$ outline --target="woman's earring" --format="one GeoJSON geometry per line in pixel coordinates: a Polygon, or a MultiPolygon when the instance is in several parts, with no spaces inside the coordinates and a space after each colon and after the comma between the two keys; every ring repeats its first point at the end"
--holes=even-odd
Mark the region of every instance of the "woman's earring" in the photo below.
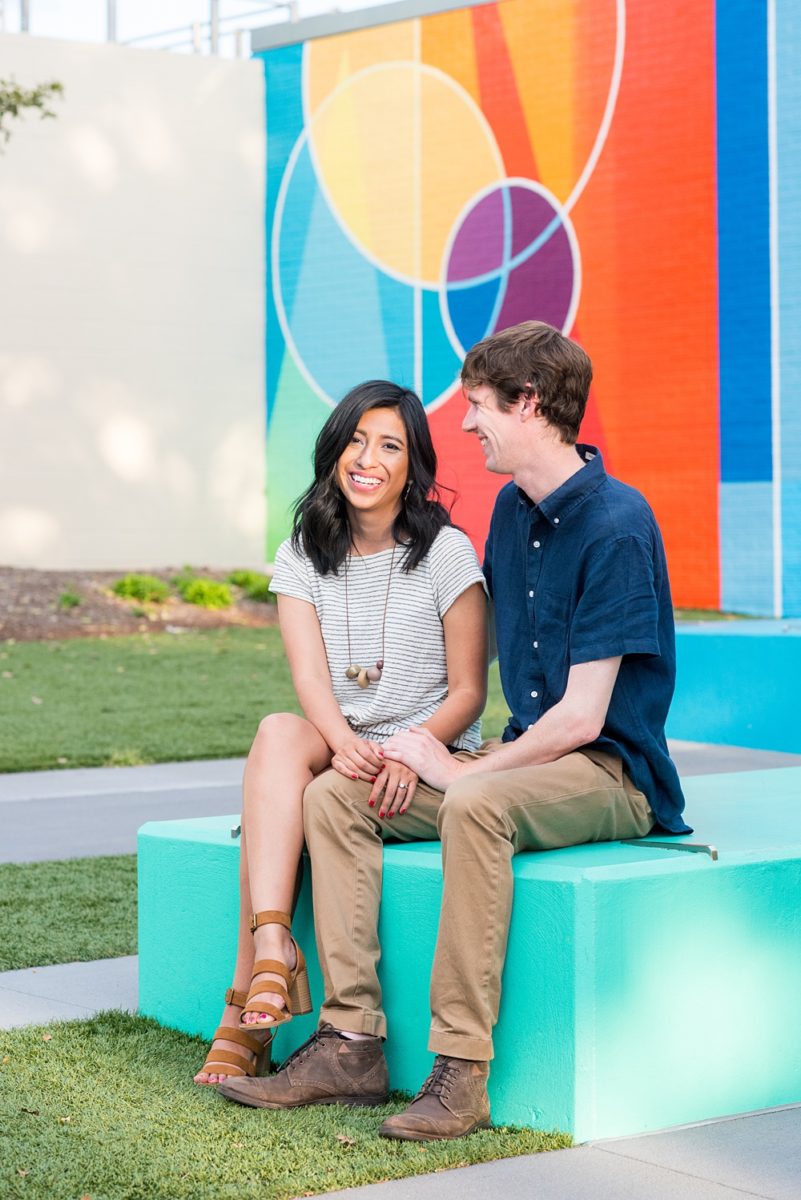
{"type": "Polygon", "coordinates": [[[408,497],[412,486],[412,482],[411,480],[406,483],[403,495],[405,501],[408,497]]]}

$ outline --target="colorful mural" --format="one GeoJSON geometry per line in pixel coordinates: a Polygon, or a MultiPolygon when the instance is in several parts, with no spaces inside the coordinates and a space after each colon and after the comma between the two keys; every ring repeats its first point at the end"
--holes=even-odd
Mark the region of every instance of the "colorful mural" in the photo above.
{"type": "Polygon", "coordinates": [[[776,486],[776,408],[772,393],[768,234],[767,70],[742,73],[743,55],[766,63],[768,30],[755,29],[755,8],[744,0],[688,5],[680,0],[506,0],[328,36],[265,51],[268,146],[268,420],[269,558],[289,527],[290,504],[308,481],[312,441],[331,407],[357,380],[383,376],[415,388],[424,399],[440,456],[442,481],[458,493],[454,515],[481,548],[499,478],[486,473],[476,444],[459,429],[465,405],[456,381],[464,352],[477,338],[526,318],[546,319],[583,343],[594,361],[595,377],[582,437],[602,447],[608,470],[645,491],[664,530],[676,600],[683,605],[759,612],[801,611],[801,581],[776,567],[782,536],[776,486]],[[747,402],[743,388],[744,355],[749,357],[747,402]],[[757,223],[744,239],[744,217],[757,223]]]}

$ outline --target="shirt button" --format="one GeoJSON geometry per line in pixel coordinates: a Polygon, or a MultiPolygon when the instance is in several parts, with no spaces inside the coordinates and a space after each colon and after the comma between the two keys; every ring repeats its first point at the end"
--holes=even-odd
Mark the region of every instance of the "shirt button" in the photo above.
{"type": "Polygon", "coordinates": [[[533,728],[534,726],[534,724],[532,723],[527,726],[527,727],[529,730],[533,728]]]}
{"type": "Polygon", "coordinates": [[[535,640],[533,643],[533,647],[534,649],[538,649],[538,641],[535,640]]]}
{"type": "Polygon", "coordinates": [[[560,518],[556,517],[554,519],[554,524],[557,525],[559,524],[559,519],[560,518]]]}
{"type": "Polygon", "coordinates": [[[537,698],[539,692],[535,691],[531,691],[531,693],[530,694],[532,698],[537,698]]]}
{"type": "Polygon", "coordinates": [[[533,598],[534,596],[534,591],[532,590],[531,589],[528,593],[529,598],[533,598]]]}
{"type": "Polygon", "coordinates": [[[541,544],[540,541],[536,540],[532,543],[534,549],[539,549],[541,544]]]}

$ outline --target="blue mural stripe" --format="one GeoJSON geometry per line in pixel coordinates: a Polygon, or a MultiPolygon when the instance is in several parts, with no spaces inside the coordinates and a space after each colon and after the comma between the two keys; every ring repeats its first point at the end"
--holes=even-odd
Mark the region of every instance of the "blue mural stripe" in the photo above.
{"type": "Polygon", "coordinates": [[[716,7],[717,161],[719,253],[720,440],[722,483],[768,481],[772,478],[771,451],[771,367],[767,78],[767,32],[765,7],[750,0],[718,0],[716,7]]]}
{"type": "Polygon", "coordinates": [[[772,486],[770,482],[754,483],[725,483],[720,485],[720,541],[722,561],[727,567],[722,579],[720,604],[724,611],[767,617],[773,615],[773,549],[770,534],[772,526],[772,486]]]}
{"type": "Polygon", "coordinates": [[[422,321],[423,335],[423,394],[429,400],[435,399],[450,383],[458,378],[462,360],[456,354],[444,329],[440,312],[440,300],[438,291],[423,288],[422,297],[423,317],[422,321]]]}
{"type": "Polygon", "coordinates": [[[376,271],[376,280],[380,312],[379,320],[385,336],[387,363],[387,377],[402,386],[414,388],[414,294],[412,288],[402,284],[381,271],[376,271]]]}
{"type": "MultiPolygon", "coordinates": [[[[301,86],[303,45],[293,45],[276,50],[255,55],[263,64],[265,75],[265,92],[267,143],[267,164],[265,229],[267,262],[265,277],[270,280],[270,254],[274,213],[284,168],[292,148],[303,129],[302,90],[301,86]],[[275,115],[271,121],[270,115],[271,110],[275,115]]],[[[268,285],[266,312],[266,376],[267,422],[269,426],[286,349],[284,345],[272,295],[272,290],[268,285]]]]}
{"type": "Polygon", "coordinates": [[[801,12],[797,0],[776,0],[776,123],[779,279],[779,334],[781,509],[783,558],[782,611],[786,614],[801,615],[801,239],[801,157],[799,153],[799,129],[801,125],[801,12]]]}

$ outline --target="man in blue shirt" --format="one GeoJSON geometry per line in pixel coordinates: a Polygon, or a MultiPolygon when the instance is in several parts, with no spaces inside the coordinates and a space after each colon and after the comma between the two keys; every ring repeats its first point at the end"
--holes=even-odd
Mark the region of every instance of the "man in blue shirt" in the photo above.
{"type": "Polygon", "coordinates": [[[431,1045],[448,1076],[448,1098],[436,1083],[381,1129],[385,1135],[403,1138],[450,1136],[478,1126],[488,1113],[482,1086],[492,1052],[490,1031],[496,1019],[512,896],[511,857],[514,852],[643,835],[655,827],[676,834],[690,832],[682,817],[684,802],[675,766],[668,755],[664,728],[675,679],[674,623],[664,549],[655,517],[641,493],[607,475],[597,449],[576,443],[592,376],[590,359],[578,345],[543,323],[527,322],[485,339],[468,352],[461,375],[469,407],[462,428],[478,437],[488,470],[513,477],[497,497],[487,542],[484,569],[494,606],[501,681],[511,715],[500,744],[470,761],[458,761],[424,729],[397,734],[384,749],[445,795],[439,821],[444,867],[443,907],[432,984],[431,1045]],[[473,937],[492,913],[494,942],[488,951],[473,937]]]}
{"type": "Polygon", "coordinates": [[[277,1075],[263,1080],[226,1080],[221,1093],[243,1103],[276,1107],[306,1103],[377,1103],[387,1087],[381,1039],[387,1033],[376,969],[383,837],[442,839],[443,897],[431,986],[433,1070],[410,1106],[381,1125],[382,1135],[411,1141],[459,1137],[489,1123],[487,1084],[512,902],[514,852],[646,835],[654,827],[674,834],[687,833],[679,778],[667,750],[664,727],[674,685],[675,659],[673,617],[663,544],[651,508],[637,491],[607,476],[597,450],[576,443],[592,376],[590,360],[579,346],[546,324],[527,322],[480,341],[467,355],[461,376],[469,408],[462,427],[479,438],[488,470],[513,477],[497,497],[487,542],[485,572],[494,607],[502,685],[511,714],[501,742],[486,743],[479,752],[452,752],[423,727],[396,734],[383,745],[386,759],[403,763],[419,777],[413,796],[387,815],[366,809],[369,786],[330,770],[311,783],[304,796],[306,837],[315,870],[315,918],[326,991],[322,1026],[277,1075]]]}

